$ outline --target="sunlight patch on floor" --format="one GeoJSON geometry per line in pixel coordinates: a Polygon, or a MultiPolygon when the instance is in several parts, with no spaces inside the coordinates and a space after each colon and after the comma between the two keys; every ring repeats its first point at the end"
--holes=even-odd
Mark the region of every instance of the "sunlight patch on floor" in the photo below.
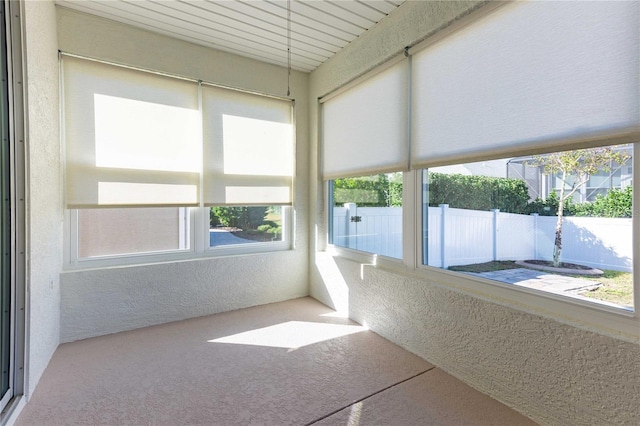
{"type": "Polygon", "coordinates": [[[366,328],[358,325],[345,325],[295,321],[291,321],[267,327],[236,334],[207,341],[213,343],[240,344],[291,349],[295,349],[340,337],[364,331],[366,331],[366,328]]]}
{"type": "Polygon", "coordinates": [[[350,426],[359,426],[360,424],[360,418],[362,413],[362,409],[363,403],[361,402],[356,402],[358,403],[352,405],[351,408],[350,414],[347,425],[350,426]]]}
{"type": "Polygon", "coordinates": [[[338,318],[346,319],[350,317],[349,316],[347,312],[337,311],[333,311],[328,313],[318,315],[321,317],[336,318],[338,318]]]}

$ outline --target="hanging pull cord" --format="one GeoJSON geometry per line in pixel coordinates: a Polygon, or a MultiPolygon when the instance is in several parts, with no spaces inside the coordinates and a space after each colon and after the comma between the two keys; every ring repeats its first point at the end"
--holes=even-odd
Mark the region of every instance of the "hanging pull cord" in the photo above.
{"type": "Polygon", "coordinates": [[[290,91],[291,69],[291,0],[287,0],[287,62],[288,66],[287,85],[287,96],[290,96],[290,91]]]}

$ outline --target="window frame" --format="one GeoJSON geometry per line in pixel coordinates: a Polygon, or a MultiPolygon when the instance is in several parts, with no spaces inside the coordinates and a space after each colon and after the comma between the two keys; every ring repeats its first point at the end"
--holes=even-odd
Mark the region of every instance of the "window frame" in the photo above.
{"type": "Polygon", "coordinates": [[[107,255],[83,258],[78,257],[79,230],[78,225],[78,209],[66,209],[64,220],[66,242],[64,252],[64,270],[79,270],[119,266],[131,266],[147,264],[211,258],[236,255],[247,255],[290,250],[294,249],[293,238],[293,224],[294,210],[293,206],[283,206],[283,241],[263,242],[209,247],[209,207],[182,207],[189,209],[187,214],[189,225],[188,232],[190,244],[190,248],[147,252],[107,255]]]}
{"type": "Polygon", "coordinates": [[[402,247],[403,251],[402,258],[395,258],[374,253],[336,245],[330,242],[332,233],[333,217],[330,209],[333,205],[332,196],[332,180],[325,181],[324,186],[327,196],[323,197],[328,203],[324,222],[326,233],[326,243],[324,250],[331,254],[364,264],[379,267],[393,271],[406,273],[415,270],[417,266],[415,258],[416,254],[415,245],[417,240],[413,234],[416,220],[421,220],[415,212],[415,198],[413,192],[415,185],[415,171],[403,171],[402,218],[402,247]]]}
{"type": "MultiPolygon", "coordinates": [[[[327,228],[329,232],[327,236],[327,243],[332,245],[337,250],[344,248],[351,251],[342,252],[343,254],[355,252],[360,253],[368,253],[376,257],[374,259],[386,259],[391,262],[403,262],[402,256],[397,258],[392,256],[377,253],[369,252],[363,250],[353,249],[336,244],[331,241],[335,235],[333,235],[334,217],[333,210],[335,202],[334,197],[334,179],[328,181],[328,223],[327,228]]],[[[384,174],[402,173],[402,180],[403,188],[408,184],[406,181],[407,172],[396,171],[398,172],[378,173],[365,176],[359,176],[355,178],[366,178],[384,174]]],[[[403,192],[402,199],[403,205],[401,206],[402,210],[402,220],[403,222],[407,219],[404,207],[405,198],[404,189],[403,192]]],[[[400,245],[404,254],[405,247],[404,244],[404,240],[403,238],[400,245]]],[[[403,224],[401,237],[404,237],[404,224],[403,224]]]]}
{"type": "MultiPolygon", "coordinates": [[[[330,254],[401,275],[415,278],[435,286],[461,292],[470,296],[525,312],[543,316],[577,327],[633,342],[640,342],[640,238],[633,238],[633,311],[594,301],[580,299],[509,284],[423,264],[423,238],[424,232],[422,214],[422,168],[403,173],[403,259],[399,260],[329,244],[330,224],[328,208],[324,222],[327,230],[325,250],[330,254]]],[[[634,188],[632,225],[633,235],[637,235],[640,224],[640,189],[637,184],[631,183],[634,188]]],[[[632,162],[634,170],[640,170],[640,155],[633,155],[632,162]]],[[[633,143],[634,153],[640,153],[640,142],[633,143]]],[[[594,146],[586,144],[578,144],[571,149],[584,148],[594,146]]],[[[325,190],[329,193],[329,181],[325,181],[325,190]]],[[[545,147],[544,152],[552,152],[549,147],[545,147]]],[[[559,151],[567,147],[556,147],[559,151]]],[[[483,157],[476,161],[488,160],[483,157]]],[[[473,161],[465,159],[465,163],[473,161]]],[[[456,164],[455,160],[449,164],[456,164]]]]}
{"type": "MultiPolygon", "coordinates": [[[[295,214],[296,202],[295,197],[297,177],[297,143],[296,106],[295,99],[265,92],[260,92],[237,87],[229,86],[131,65],[65,52],[59,52],[60,75],[64,76],[63,56],[69,58],[121,69],[125,72],[131,71],[181,82],[186,82],[197,86],[200,120],[199,124],[201,128],[204,120],[204,111],[202,105],[204,86],[217,90],[221,90],[241,96],[253,96],[264,102],[271,100],[286,102],[290,111],[291,140],[292,148],[291,167],[292,175],[286,177],[289,193],[288,200],[273,200],[272,204],[283,203],[283,241],[250,243],[215,247],[209,247],[209,207],[204,205],[211,202],[204,199],[205,161],[199,173],[198,200],[192,205],[182,207],[190,209],[188,215],[190,226],[188,231],[190,248],[184,249],[119,254],[80,258],[78,254],[79,233],[77,208],[64,207],[63,222],[64,231],[63,270],[67,271],[168,262],[236,255],[246,255],[295,249],[295,214]]],[[[160,203],[156,205],[99,205],[98,208],[159,207],[180,207],[173,204],[160,203]]],[[[208,142],[204,140],[203,128],[199,130],[200,142],[202,151],[208,142]]],[[[61,131],[63,139],[66,131],[64,113],[61,117],[61,131]]],[[[63,143],[61,158],[64,165],[66,159],[66,151],[63,143]]],[[[59,82],[61,93],[65,91],[64,77],[59,82]]],[[[235,202],[251,203],[255,200],[251,198],[235,202]]],[[[67,194],[66,182],[63,182],[63,195],[67,194]]],[[[63,181],[67,170],[63,169],[63,181]]],[[[60,109],[64,112],[64,101],[60,109]]]]}
{"type": "Polygon", "coordinates": [[[27,190],[26,156],[24,143],[17,143],[25,140],[26,121],[24,105],[25,100],[22,86],[24,61],[21,45],[23,39],[22,4],[3,0],[2,26],[4,47],[2,54],[5,70],[4,94],[7,110],[5,116],[8,120],[6,124],[10,137],[8,154],[11,164],[8,174],[11,180],[7,194],[10,199],[11,211],[7,220],[10,222],[9,231],[11,254],[8,263],[10,274],[9,332],[7,337],[9,341],[8,387],[0,402],[0,424],[12,423],[24,402],[24,390],[29,368],[27,355],[29,334],[25,312],[28,312],[28,282],[27,275],[28,265],[27,254],[28,230],[27,209],[25,205],[27,190]]]}
{"type": "Polygon", "coordinates": [[[203,207],[201,221],[204,233],[201,233],[204,239],[202,252],[208,256],[242,255],[246,254],[261,253],[273,251],[280,251],[292,249],[293,215],[291,206],[282,206],[282,218],[283,224],[282,228],[283,232],[281,241],[261,242],[250,243],[230,245],[214,246],[209,245],[209,207],[203,207]]]}

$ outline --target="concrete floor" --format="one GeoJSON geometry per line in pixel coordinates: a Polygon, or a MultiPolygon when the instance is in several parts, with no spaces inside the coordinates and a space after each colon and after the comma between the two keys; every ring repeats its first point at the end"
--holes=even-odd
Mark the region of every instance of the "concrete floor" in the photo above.
{"type": "Polygon", "coordinates": [[[332,310],[310,298],[294,300],[130,331],[61,345],[54,355],[31,399],[17,420],[17,425],[179,425],[183,424],[222,425],[489,425],[524,425],[533,423],[518,413],[468,386],[434,366],[347,319],[337,317],[332,310]]]}

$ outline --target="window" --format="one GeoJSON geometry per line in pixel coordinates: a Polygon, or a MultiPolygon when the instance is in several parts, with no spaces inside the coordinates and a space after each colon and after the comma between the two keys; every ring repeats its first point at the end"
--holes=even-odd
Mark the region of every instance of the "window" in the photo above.
{"type": "Polygon", "coordinates": [[[397,259],[403,259],[402,231],[403,227],[402,192],[403,172],[408,171],[408,104],[407,91],[408,61],[403,60],[386,67],[343,91],[322,101],[323,127],[323,178],[330,182],[330,242],[337,246],[397,259]]]}
{"type": "Polygon", "coordinates": [[[287,232],[288,208],[283,206],[244,206],[242,207],[212,207],[209,211],[210,224],[209,233],[209,247],[219,247],[261,243],[278,242],[284,241],[287,232]]]}
{"type": "Polygon", "coordinates": [[[143,260],[148,261],[182,259],[197,256],[224,254],[239,254],[290,249],[292,228],[290,206],[253,206],[197,208],[125,208],[103,209],[71,209],[68,214],[69,232],[69,248],[66,256],[68,267],[102,266],[137,263],[143,260]]]}
{"type": "Polygon", "coordinates": [[[197,206],[199,201],[202,154],[198,96],[199,85],[191,82],[87,60],[65,56],[63,60],[65,167],[65,203],[68,208],[92,208],[197,206]]]}
{"type": "Polygon", "coordinates": [[[632,147],[628,145],[623,152],[614,146],[552,153],[528,157],[524,164],[538,168],[540,175],[571,175],[571,182],[562,189],[556,188],[535,199],[531,199],[527,179],[505,177],[511,158],[430,168],[423,171],[423,264],[465,273],[514,285],[572,297],[612,304],[629,310],[633,310],[633,286],[632,191],[610,188],[593,201],[575,202],[573,195],[595,176],[610,172],[615,165],[631,162],[632,147]]]}
{"type": "Polygon", "coordinates": [[[65,146],[65,199],[69,220],[68,265],[98,265],[107,258],[111,264],[136,262],[142,255],[146,259],[167,259],[231,252],[239,253],[289,247],[295,163],[295,146],[292,100],[264,96],[209,84],[62,54],[62,79],[64,91],[63,118],[65,146]]]}
{"type": "Polygon", "coordinates": [[[402,259],[402,172],[361,177],[337,179],[331,182],[333,206],[331,212],[330,242],[334,245],[398,259],[402,259]]]}
{"type": "Polygon", "coordinates": [[[128,254],[186,250],[190,250],[190,223],[189,212],[187,208],[172,208],[89,209],[76,210],[77,220],[77,257],[81,259],[128,254]]]}
{"type": "MultiPolygon", "coordinates": [[[[376,265],[408,273],[513,305],[524,306],[559,319],[638,338],[639,284],[633,270],[640,244],[635,238],[638,218],[632,209],[633,171],[640,163],[632,154],[638,144],[640,119],[638,21],[640,9],[634,2],[512,2],[485,9],[487,13],[406,50],[404,54],[322,99],[320,168],[328,187],[329,243],[402,260],[401,264],[383,259],[376,265]],[[363,223],[362,189],[390,171],[403,173],[401,235],[399,239],[388,222],[370,230],[363,223]],[[562,216],[562,246],[555,253],[556,261],[605,270],[602,277],[574,277],[577,266],[566,265],[572,274],[537,271],[554,259],[555,227],[562,216]],[[575,168],[563,172],[548,160],[567,154],[575,168]],[[401,251],[391,254],[389,237],[403,245],[401,251]],[[546,282],[545,274],[559,277],[546,282]]],[[[388,212],[397,207],[383,203],[373,208],[388,212]]]]}
{"type": "Polygon", "coordinates": [[[237,254],[288,249],[291,241],[291,208],[287,206],[243,206],[234,207],[189,208],[185,207],[89,209],[74,209],[69,211],[70,239],[68,265],[72,267],[101,266],[138,263],[144,259],[148,261],[185,259],[190,257],[223,254],[237,254]]]}

